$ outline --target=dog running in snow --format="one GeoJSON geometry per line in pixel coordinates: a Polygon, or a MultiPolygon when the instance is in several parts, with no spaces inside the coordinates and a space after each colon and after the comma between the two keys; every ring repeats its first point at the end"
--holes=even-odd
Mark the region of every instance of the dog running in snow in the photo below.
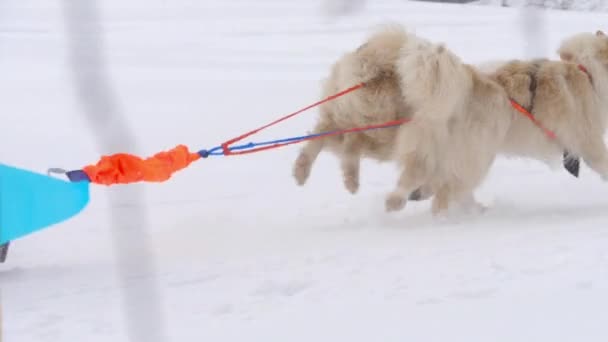
{"type": "Polygon", "coordinates": [[[601,68],[605,37],[602,33],[577,35],[564,42],[560,49],[561,63],[544,60],[504,62],[491,70],[482,70],[463,63],[443,45],[433,44],[394,26],[372,35],[365,44],[337,61],[324,85],[322,95],[327,96],[359,82],[367,83],[362,90],[328,103],[322,107],[315,133],[384,122],[402,118],[416,119],[400,127],[345,135],[310,142],[303,148],[294,165],[294,175],[300,186],[306,182],[315,159],[321,150],[328,148],[340,157],[345,187],[354,193],[358,190],[359,164],[361,156],[383,161],[397,161],[402,168],[397,187],[387,198],[386,207],[389,211],[403,209],[408,195],[412,199],[423,199],[434,195],[432,209],[435,214],[447,209],[451,202],[459,202],[473,208],[483,208],[474,200],[473,191],[484,178],[497,153],[532,157],[549,161],[567,149],[572,156],[581,156],[589,163],[581,145],[584,136],[576,133],[591,131],[603,126],[603,120],[592,113],[603,104],[593,92],[601,89],[604,75],[598,76],[600,83],[590,90],[582,83],[569,83],[571,76],[577,81],[598,72],[607,72],[601,68]],[[557,134],[558,142],[550,141],[526,118],[517,113],[509,101],[511,97],[538,116],[538,120],[557,134]],[[593,125],[571,124],[566,118],[577,118],[576,113],[592,120],[593,125]],[[569,115],[550,114],[558,107],[569,115]],[[563,102],[551,100],[552,96],[562,96],[563,102]],[[587,64],[584,75],[579,65],[587,64]]]}

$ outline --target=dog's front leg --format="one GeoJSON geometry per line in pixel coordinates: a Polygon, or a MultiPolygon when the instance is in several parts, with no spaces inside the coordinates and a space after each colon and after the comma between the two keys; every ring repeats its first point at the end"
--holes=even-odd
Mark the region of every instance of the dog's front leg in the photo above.
{"type": "Polygon", "coordinates": [[[360,141],[357,134],[348,134],[344,139],[343,152],[341,156],[341,166],[343,174],[343,180],[345,188],[351,193],[354,194],[358,191],[359,187],[360,164],[361,154],[360,141]]]}
{"type": "Polygon", "coordinates": [[[411,192],[422,186],[425,182],[428,176],[427,169],[424,163],[420,163],[415,153],[411,153],[405,157],[402,171],[398,180],[396,189],[387,196],[385,206],[387,212],[402,210],[406,206],[407,198],[411,192]]]}
{"type": "Polygon", "coordinates": [[[449,186],[443,185],[438,189],[433,198],[431,208],[431,212],[433,216],[435,216],[446,212],[449,206],[451,192],[449,186]]]}

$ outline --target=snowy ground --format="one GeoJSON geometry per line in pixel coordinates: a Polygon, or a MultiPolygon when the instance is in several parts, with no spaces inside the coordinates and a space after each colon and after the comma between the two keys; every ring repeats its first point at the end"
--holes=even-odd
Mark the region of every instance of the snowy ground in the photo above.
{"type": "MultiPolygon", "coordinates": [[[[128,186],[145,192],[145,203],[132,203],[128,189],[93,187],[90,207],[75,219],[13,243],[7,263],[0,266],[5,341],[128,341],[128,332],[137,334],[137,319],[154,320],[156,305],[160,305],[162,324],[151,323],[142,328],[153,336],[161,333],[171,341],[605,341],[608,337],[608,187],[584,166],[580,180],[534,161],[500,160],[477,195],[492,208],[485,215],[455,222],[439,222],[430,218],[428,202],[409,204],[402,213],[387,215],[383,210],[384,197],[396,181],[393,166],[364,162],[360,194],[351,197],[342,187],[335,158],[322,154],[306,187],[295,186],[290,173],[297,146],[251,156],[200,161],[165,184],[128,186]],[[113,228],[111,212],[128,221],[141,211],[147,214],[146,236],[113,228]],[[144,247],[153,252],[146,267],[141,266],[144,247]],[[119,203],[108,200],[126,194],[119,203]]],[[[444,41],[468,62],[542,55],[553,57],[560,38],[570,33],[607,27],[604,14],[553,12],[545,16],[541,42],[527,44],[520,10],[479,6],[444,5],[392,0],[366,3],[363,10],[348,17],[325,17],[318,1],[236,1],[218,0],[140,1],[103,0],[102,15],[108,62],[119,104],[137,138],[138,148],[121,145],[121,151],[147,155],[183,143],[194,149],[209,147],[318,99],[318,83],[336,57],[359,44],[373,27],[386,21],[398,21],[429,38],[444,41]]],[[[98,147],[95,133],[86,124],[73,87],[63,6],[71,1],[7,0],[0,3],[0,109],[3,130],[0,147],[1,161],[43,172],[50,166],[77,168],[96,161],[105,150],[98,147]]],[[[305,133],[314,122],[314,110],[258,137],[280,137],[305,133]]]]}

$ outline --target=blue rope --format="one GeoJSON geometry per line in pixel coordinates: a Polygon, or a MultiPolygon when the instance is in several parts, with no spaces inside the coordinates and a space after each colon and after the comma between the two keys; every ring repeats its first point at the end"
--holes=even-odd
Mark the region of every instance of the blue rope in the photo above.
{"type": "MultiPolygon", "coordinates": [[[[293,142],[307,140],[313,138],[334,134],[339,131],[335,130],[334,131],[305,135],[293,137],[260,142],[250,142],[246,144],[238,145],[229,147],[230,151],[236,151],[252,149],[256,147],[278,144],[288,143],[293,142]]],[[[224,152],[222,146],[217,146],[209,150],[202,150],[197,153],[202,156],[200,157],[206,158],[210,156],[223,156],[224,152]]],[[[370,130],[398,126],[398,124],[394,124],[396,125],[369,128],[361,131],[365,131],[370,130]]]]}

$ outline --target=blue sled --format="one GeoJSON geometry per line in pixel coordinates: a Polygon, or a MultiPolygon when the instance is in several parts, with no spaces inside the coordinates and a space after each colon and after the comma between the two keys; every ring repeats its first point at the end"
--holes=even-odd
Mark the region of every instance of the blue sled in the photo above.
{"type": "Polygon", "coordinates": [[[0,245],[39,231],[47,227],[69,219],[83,210],[89,202],[89,182],[70,182],[49,176],[5,165],[0,164],[0,245]]]}

